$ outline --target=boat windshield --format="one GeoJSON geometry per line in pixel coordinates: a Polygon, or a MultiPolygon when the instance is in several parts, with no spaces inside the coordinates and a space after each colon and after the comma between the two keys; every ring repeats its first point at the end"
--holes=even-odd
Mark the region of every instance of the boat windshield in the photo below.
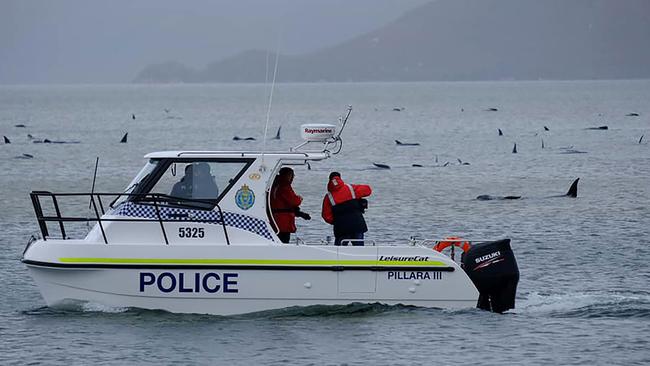
{"type": "MultiPolygon", "coordinates": [[[[189,206],[207,209],[212,209],[239,178],[250,164],[250,159],[240,160],[178,159],[180,160],[168,160],[158,168],[154,174],[154,178],[147,181],[143,187],[138,187],[136,193],[157,195],[156,199],[159,204],[178,206],[189,206]]],[[[131,199],[144,203],[152,197],[143,195],[134,197],[131,199]]],[[[147,177],[147,172],[142,177],[142,183],[147,177]]],[[[137,186],[139,181],[134,181],[137,186]]]]}
{"type": "MultiPolygon", "coordinates": [[[[148,178],[154,171],[158,165],[160,161],[151,159],[147,163],[140,171],[123,192],[125,194],[130,194],[148,178]]],[[[118,197],[115,201],[111,203],[111,207],[115,207],[127,200],[128,200],[128,195],[124,195],[118,197]]]]}

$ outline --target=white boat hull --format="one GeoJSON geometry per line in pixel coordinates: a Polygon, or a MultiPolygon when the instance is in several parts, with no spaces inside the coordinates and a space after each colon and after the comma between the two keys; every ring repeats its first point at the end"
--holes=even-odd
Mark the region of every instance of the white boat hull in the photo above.
{"type": "MultiPolygon", "coordinates": [[[[431,293],[425,286],[412,293],[408,289],[413,283],[404,284],[402,290],[392,296],[381,296],[375,293],[354,293],[323,295],[317,294],[317,289],[300,291],[302,286],[295,285],[295,294],[273,295],[273,288],[248,295],[198,294],[194,293],[184,294],[179,293],[171,294],[141,294],[131,289],[116,288],[110,285],[114,281],[118,283],[134,282],[130,279],[139,275],[137,270],[116,271],[112,270],[69,270],[37,268],[30,265],[30,272],[37,283],[48,306],[55,307],[73,302],[84,302],[95,303],[113,307],[128,307],[167,311],[175,313],[188,313],[226,315],[241,314],[297,306],[326,305],[343,305],[353,303],[380,303],[390,305],[396,304],[449,309],[476,307],[477,298],[453,299],[448,295],[435,298],[427,298],[431,293]],[[89,277],[94,280],[109,284],[105,286],[89,285],[70,279],[79,277],[89,277]]],[[[241,281],[237,283],[245,286],[250,279],[269,276],[263,271],[240,271],[241,281]]]]}
{"type": "Polygon", "coordinates": [[[129,307],[169,311],[176,313],[193,313],[231,315],[298,306],[368,303],[397,304],[442,308],[460,308],[475,307],[479,293],[462,269],[447,257],[424,247],[389,247],[275,246],[269,251],[269,246],[232,246],[200,247],[160,246],[159,257],[151,259],[142,256],[144,250],[151,252],[152,246],[87,244],[48,241],[37,242],[26,251],[24,259],[48,306],[54,306],[76,301],[96,303],[114,307],[129,307]],[[377,260],[386,258],[399,259],[418,259],[421,263],[377,260]],[[112,256],[107,256],[109,248],[112,256]]]}

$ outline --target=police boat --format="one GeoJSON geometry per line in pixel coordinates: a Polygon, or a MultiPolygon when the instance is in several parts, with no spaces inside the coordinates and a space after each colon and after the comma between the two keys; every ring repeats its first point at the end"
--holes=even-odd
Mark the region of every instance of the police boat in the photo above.
{"type": "Polygon", "coordinates": [[[326,242],[282,244],[278,237],[269,205],[269,193],[274,176],[281,167],[310,164],[334,157],[342,145],[341,135],[350,114],[351,108],[338,124],[310,124],[301,126],[303,143],[284,152],[210,151],[165,151],[145,155],[146,164],[124,191],[119,193],[57,193],[36,190],[30,193],[41,235],[28,241],[22,258],[48,306],[56,306],[88,302],[111,306],[162,310],[171,312],[231,315],[297,306],[373,303],[456,309],[475,306],[500,313],[513,308],[519,273],[509,240],[477,243],[454,238],[381,244],[367,241],[364,246],[335,246],[326,242]],[[91,214],[70,216],[62,212],[67,206],[86,210],[89,205],[91,214]],[[459,264],[454,259],[454,248],[463,251],[459,264]],[[441,251],[449,245],[452,251],[450,257],[441,251]],[[86,207],[72,204],[67,201],[83,201],[86,207]]]}

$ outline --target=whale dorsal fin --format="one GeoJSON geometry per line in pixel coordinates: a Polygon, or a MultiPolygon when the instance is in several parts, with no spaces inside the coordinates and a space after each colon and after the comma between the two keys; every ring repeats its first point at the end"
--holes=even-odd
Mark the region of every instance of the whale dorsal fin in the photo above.
{"type": "Polygon", "coordinates": [[[577,195],[578,183],[580,178],[578,178],[574,180],[574,181],[566,194],[566,196],[575,198],[577,195]]]}

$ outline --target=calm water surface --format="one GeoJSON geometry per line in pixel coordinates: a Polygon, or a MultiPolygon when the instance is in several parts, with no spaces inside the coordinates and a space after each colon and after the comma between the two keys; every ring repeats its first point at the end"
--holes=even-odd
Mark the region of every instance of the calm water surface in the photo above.
{"type": "Polygon", "coordinates": [[[269,135],[282,125],[282,141],[267,141],[268,150],[281,150],[299,143],[300,123],[334,123],[349,103],[354,107],[340,156],[307,169],[298,169],[294,188],[306,198],[302,208],[316,219],[299,223],[299,237],[315,242],[330,234],[330,228],[318,218],[327,175],[334,168],[349,182],[372,184],[374,191],[367,216],[372,241],[405,241],[411,236],[436,238],[454,234],[473,239],[511,238],[521,272],[517,308],[504,316],[476,310],[453,311],[373,305],[287,309],[233,317],[190,315],[106,307],[94,303],[71,309],[47,309],[20,259],[27,239],[38,231],[28,194],[32,190],[90,192],[95,157],[100,157],[96,191],[121,191],[144,163],[142,156],[150,151],[178,149],[262,149],[267,89],[264,85],[78,86],[0,87],[0,133],[13,141],[0,147],[0,284],[0,364],[349,364],[411,365],[418,364],[611,364],[642,365],[650,363],[650,144],[650,81],[619,81],[611,82],[544,82],[278,85],[275,91],[269,135]],[[578,199],[548,197],[563,194],[576,177],[581,177],[578,199]],[[476,201],[476,195],[523,195],[518,201],[476,201]],[[33,144],[25,135],[81,143],[77,144],[33,144]],[[397,147],[393,140],[422,143],[419,147],[397,147]],[[234,135],[256,137],[258,141],[234,142],[234,135]],[[372,169],[373,161],[391,165],[391,170],[372,169]],[[610,126],[606,132],[584,129],[600,125],[610,126]],[[130,134],[128,144],[117,143],[126,131],[130,134]],[[587,153],[566,155],[567,148],[587,153]],[[24,153],[33,155],[34,159],[16,159],[24,153]],[[518,154],[510,152],[517,142],[518,154]],[[639,117],[625,116],[634,111],[639,117]]]}

